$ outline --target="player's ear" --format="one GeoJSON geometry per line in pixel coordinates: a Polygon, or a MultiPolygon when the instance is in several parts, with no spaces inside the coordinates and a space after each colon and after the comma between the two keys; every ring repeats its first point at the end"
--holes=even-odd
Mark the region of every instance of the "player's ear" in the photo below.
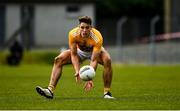
{"type": "Polygon", "coordinates": [[[92,25],[90,25],[90,29],[92,29],[92,25]]]}

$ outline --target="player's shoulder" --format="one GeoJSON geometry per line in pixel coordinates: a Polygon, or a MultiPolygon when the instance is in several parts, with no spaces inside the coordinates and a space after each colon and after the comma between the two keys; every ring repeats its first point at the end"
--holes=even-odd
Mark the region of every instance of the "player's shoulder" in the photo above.
{"type": "Polygon", "coordinates": [[[96,28],[92,28],[91,35],[92,38],[96,38],[100,40],[102,40],[103,39],[101,34],[100,31],[99,32],[96,28]]]}
{"type": "Polygon", "coordinates": [[[70,36],[74,37],[79,35],[80,34],[79,29],[80,28],[76,27],[72,29],[69,31],[69,36],[70,36]]]}
{"type": "Polygon", "coordinates": [[[101,34],[100,31],[95,28],[92,28],[92,32],[96,34],[101,34]]]}

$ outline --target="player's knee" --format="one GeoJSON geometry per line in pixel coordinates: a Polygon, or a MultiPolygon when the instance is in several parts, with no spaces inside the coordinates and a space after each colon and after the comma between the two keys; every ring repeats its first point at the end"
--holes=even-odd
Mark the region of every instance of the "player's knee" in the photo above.
{"type": "Polygon", "coordinates": [[[58,65],[62,64],[63,60],[63,57],[61,56],[59,56],[54,59],[54,64],[60,64],[58,65]]]}
{"type": "Polygon", "coordinates": [[[106,57],[105,60],[105,65],[107,66],[111,66],[111,58],[110,57],[106,57]]]}

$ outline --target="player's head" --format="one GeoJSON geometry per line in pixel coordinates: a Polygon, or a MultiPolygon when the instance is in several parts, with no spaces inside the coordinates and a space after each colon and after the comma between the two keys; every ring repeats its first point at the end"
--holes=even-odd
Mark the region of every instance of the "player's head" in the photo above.
{"type": "Polygon", "coordinates": [[[82,37],[88,37],[90,33],[90,31],[92,27],[92,25],[91,27],[92,22],[91,18],[87,16],[83,16],[79,18],[79,24],[80,32],[82,37]]]}
{"type": "Polygon", "coordinates": [[[90,25],[92,24],[92,21],[90,17],[86,16],[81,16],[83,17],[79,17],[79,24],[83,22],[84,23],[86,23],[90,25]]]}

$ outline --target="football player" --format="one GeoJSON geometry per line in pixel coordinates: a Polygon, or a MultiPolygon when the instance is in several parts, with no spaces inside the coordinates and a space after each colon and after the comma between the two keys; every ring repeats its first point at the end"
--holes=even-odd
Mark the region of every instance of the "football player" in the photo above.
{"type": "MultiPolygon", "coordinates": [[[[96,70],[98,64],[100,64],[104,66],[103,76],[104,86],[104,91],[103,98],[107,98],[110,99],[114,98],[111,94],[110,90],[112,79],[112,72],[111,59],[109,54],[103,47],[103,38],[100,32],[96,29],[92,27],[92,21],[90,17],[86,16],[83,16],[79,18],[79,25],[71,30],[69,33],[69,49],[64,51],[57,56],[54,61],[54,66],[53,66],[51,75],[48,87],[47,88],[43,88],[39,86],[36,87],[36,89],[39,94],[48,98],[53,98],[53,94],[59,79],[60,79],[62,73],[62,69],[64,65],[72,63],[73,66],[75,71],[75,76],[76,82],[79,82],[80,80],[79,74],[80,66],[81,61],[88,59],[90,60],[90,66],[91,66],[96,70]]],[[[91,80],[86,82],[84,87],[86,91],[90,91],[93,86],[93,81],[91,80]]]]}

